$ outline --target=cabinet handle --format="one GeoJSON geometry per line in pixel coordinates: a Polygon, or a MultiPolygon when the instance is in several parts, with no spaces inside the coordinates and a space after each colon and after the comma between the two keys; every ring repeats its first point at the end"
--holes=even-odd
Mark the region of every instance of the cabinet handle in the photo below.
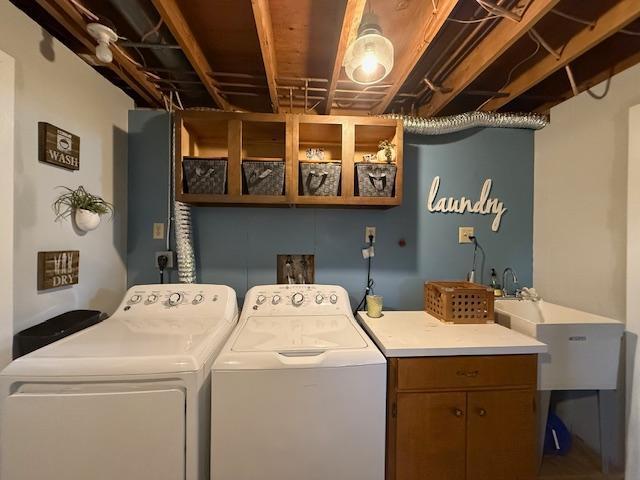
{"type": "Polygon", "coordinates": [[[483,408],[479,408],[478,411],[478,415],[482,417],[486,416],[487,413],[485,409],[483,408]]]}
{"type": "Polygon", "coordinates": [[[479,371],[478,370],[468,371],[460,370],[455,373],[459,376],[464,376],[469,378],[473,378],[478,376],[479,375],[479,371]]]}
{"type": "Polygon", "coordinates": [[[453,412],[456,417],[461,417],[465,414],[464,413],[461,409],[457,408],[454,408],[453,412]]]}

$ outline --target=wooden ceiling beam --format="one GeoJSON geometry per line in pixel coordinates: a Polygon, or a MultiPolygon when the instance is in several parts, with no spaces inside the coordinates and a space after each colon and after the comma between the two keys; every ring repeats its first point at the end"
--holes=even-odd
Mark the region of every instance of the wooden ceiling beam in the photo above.
{"type": "Polygon", "coordinates": [[[437,10],[433,10],[431,1],[422,0],[423,10],[419,23],[415,24],[420,26],[412,44],[407,49],[402,58],[396,59],[393,70],[391,73],[392,85],[383,99],[372,111],[373,114],[380,114],[384,113],[418,62],[425,53],[443,26],[451,13],[457,4],[459,0],[440,0],[437,5],[437,10]]]}
{"type": "Polygon", "coordinates": [[[221,95],[214,83],[212,78],[213,70],[193,34],[184,16],[181,11],[177,0],[152,0],[155,7],[164,22],[168,27],[176,41],[181,47],[183,52],[198,75],[201,81],[217,105],[224,110],[232,110],[232,106],[221,95]]]}
{"type": "Polygon", "coordinates": [[[268,0],[251,0],[252,7],[264,65],[269,92],[273,111],[277,113],[279,110],[279,104],[276,79],[277,77],[277,68],[275,46],[273,35],[273,29],[270,10],[268,0]]]}
{"type": "Polygon", "coordinates": [[[497,110],[545,79],[558,70],[564,67],[636,19],[640,17],[640,0],[620,0],[599,17],[593,28],[585,27],[570,39],[563,48],[558,60],[549,54],[545,56],[527,69],[501,90],[509,92],[509,97],[491,99],[481,110],[497,110]]]}
{"type": "Polygon", "coordinates": [[[336,91],[337,84],[343,65],[345,55],[349,45],[355,40],[362,18],[366,3],[366,0],[347,0],[339,40],[332,72],[329,85],[325,108],[325,114],[330,114],[331,112],[333,101],[336,91]]]}
{"type": "MultiPolygon", "coordinates": [[[[102,65],[112,70],[142,98],[151,105],[158,106],[164,106],[163,93],[152,83],[144,72],[139,70],[137,66],[127,59],[125,55],[117,48],[112,48],[113,58],[112,63],[102,65]]],[[[93,54],[96,44],[86,29],[87,22],[69,0],[37,0],[38,4],[79,42],[93,54]]]]}
{"type": "Polygon", "coordinates": [[[421,116],[435,116],[441,111],[457,96],[487,69],[509,48],[524,35],[545,15],[558,4],[560,0],[531,0],[519,22],[514,22],[503,18],[499,23],[462,61],[446,78],[443,86],[450,89],[448,92],[444,90],[434,91],[428,103],[420,107],[419,112],[421,116]]]}

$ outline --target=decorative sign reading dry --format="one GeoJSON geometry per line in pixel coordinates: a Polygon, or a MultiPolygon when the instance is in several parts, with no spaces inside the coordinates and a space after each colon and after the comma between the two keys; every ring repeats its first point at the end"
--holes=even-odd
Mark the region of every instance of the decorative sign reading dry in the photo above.
{"type": "Polygon", "coordinates": [[[72,251],[58,251],[38,252],[38,290],[43,290],[77,284],[79,280],[79,251],[74,250],[72,251]]]}
{"type": "Polygon", "coordinates": [[[79,137],[46,122],[39,122],[39,161],[48,163],[68,169],[73,170],[79,170],[79,161],[80,141],[79,137]]]}

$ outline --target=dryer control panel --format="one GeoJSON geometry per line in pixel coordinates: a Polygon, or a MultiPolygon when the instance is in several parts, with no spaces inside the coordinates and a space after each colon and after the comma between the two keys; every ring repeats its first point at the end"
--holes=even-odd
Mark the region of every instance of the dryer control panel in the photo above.
{"type": "Polygon", "coordinates": [[[270,285],[254,287],[247,292],[243,311],[259,312],[266,315],[301,314],[308,315],[334,313],[352,313],[348,295],[345,289],[339,286],[327,285],[313,285],[270,285]]]}

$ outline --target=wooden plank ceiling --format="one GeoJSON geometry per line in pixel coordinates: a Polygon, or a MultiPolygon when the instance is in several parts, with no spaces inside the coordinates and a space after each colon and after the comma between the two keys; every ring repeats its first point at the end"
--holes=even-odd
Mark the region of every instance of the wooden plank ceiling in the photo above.
{"type": "Polygon", "coordinates": [[[188,107],[215,107],[228,110],[354,114],[406,113],[433,116],[480,110],[546,112],[554,105],[640,62],[640,0],[186,0],[11,0],[113,82],[129,92],[140,106],[162,106],[171,100],[188,107]],[[349,81],[342,66],[347,47],[355,38],[364,12],[376,13],[384,35],[392,41],[395,50],[394,67],[389,76],[377,84],[366,88],[349,81]],[[111,65],[99,65],[92,54],[93,41],[83,28],[95,17],[112,24],[121,37],[111,65]]]}

